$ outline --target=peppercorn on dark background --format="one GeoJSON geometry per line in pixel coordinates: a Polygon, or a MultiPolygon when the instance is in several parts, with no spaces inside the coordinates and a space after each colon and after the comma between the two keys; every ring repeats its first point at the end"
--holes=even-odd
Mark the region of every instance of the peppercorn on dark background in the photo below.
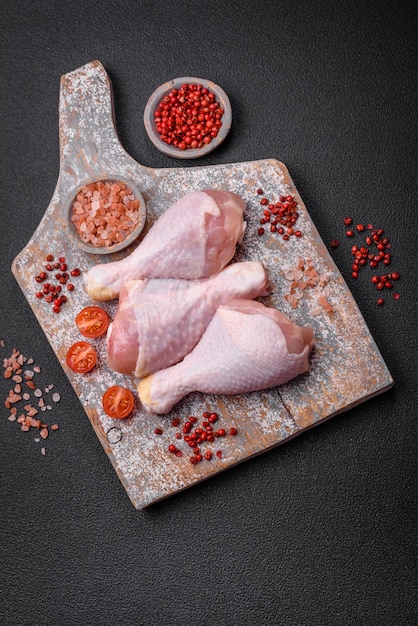
{"type": "MultiPolygon", "coordinates": [[[[1,112],[0,338],[6,342],[0,353],[5,358],[14,346],[42,365],[41,384],[53,383],[62,400],[52,408],[60,429],[42,457],[30,433],[22,433],[5,408],[0,409],[0,623],[7,625],[183,625],[193,623],[233,626],[279,624],[283,626],[339,625],[406,626],[417,624],[417,369],[417,180],[417,10],[415,2],[314,0],[310,2],[272,1],[227,3],[214,0],[97,2],[18,0],[2,5],[0,98],[1,112]],[[33,235],[53,195],[59,171],[58,100],[60,76],[95,59],[101,60],[113,83],[116,121],[121,143],[135,160],[150,167],[220,164],[274,157],[285,163],[326,245],[338,238],[341,245],[331,253],[348,284],[396,383],[393,389],[264,454],[146,510],[134,510],[10,269],[13,260],[33,235]],[[147,98],[160,84],[181,75],[212,79],[228,93],[233,108],[233,128],[223,145],[197,162],[175,161],[157,151],[147,138],[142,118],[147,98]],[[383,228],[392,242],[392,269],[400,273],[398,302],[385,293],[385,306],[379,307],[369,273],[352,280],[350,247],[341,221],[345,216],[383,228]]],[[[2,379],[0,393],[4,400],[11,385],[2,379]]]]}

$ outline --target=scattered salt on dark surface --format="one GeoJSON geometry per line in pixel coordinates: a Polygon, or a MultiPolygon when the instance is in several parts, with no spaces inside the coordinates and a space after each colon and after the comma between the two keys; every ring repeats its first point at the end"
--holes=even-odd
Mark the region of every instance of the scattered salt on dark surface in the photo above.
{"type": "MultiPolygon", "coordinates": [[[[27,357],[14,347],[9,357],[3,357],[4,379],[13,381],[14,387],[10,388],[3,404],[9,412],[8,421],[19,423],[21,431],[28,432],[34,427],[40,435],[33,439],[36,444],[47,439],[51,431],[59,430],[59,426],[56,422],[50,426],[39,419],[38,411],[53,410],[50,404],[46,405],[43,396],[43,392],[40,386],[36,386],[33,379],[42,372],[40,365],[35,365],[30,369],[24,369],[24,366],[32,365],[35,360],[31,357],[27,357]],[[22,383],[33,393],[26,391],[22,393],[22,383]],[[25,403],[22,408],[22,401],[25,403]]],[[[55,391],[51,398],[54,403],[58,403],[62,397],[55,391]]],[[[52,383],[45,387],[45,394],[47,394],[55,387],[52,383]]],[[[6,344],[3,338],[0,342],[0,348],[5,348],[6,344]]],[[[46,448],[42,447],[40,451],[44,457],[46,453],[46,448]]]]}

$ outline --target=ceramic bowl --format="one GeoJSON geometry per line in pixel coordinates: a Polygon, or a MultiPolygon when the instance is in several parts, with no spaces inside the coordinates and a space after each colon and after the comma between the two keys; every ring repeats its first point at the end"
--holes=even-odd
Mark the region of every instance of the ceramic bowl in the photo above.
{"type": "Polygon", "coordinates": [[[139,236],[144,228],[146,220],[146,206],[145,201],[141,193],[135,184],[130,180],[121,176],[107,176],[86,181],[78,187],[67,203],[65,210],[65,214],[69,228],[69,236],[73,243],[87,253],[103,255],[118,252],[130,246],[139,236]],[[76,228],[71,220],[73,213],[73,204],[78,194],[83,187],[94,182],[108,182],[115,183],[120,182],[124,183],[131,189],[134,196],[140,201],[139,212],[139,221],[136,227],[122,242],[103,247],[97,247],[87,243],[82,240],[79,235],[76,228]]]}
{"type": "Polygon", "coordinates": [[[229,98],[222,88],[208,80],[192,77],[181,77],[169,81],[160,86],[151,95],[146,105],[144,113],[144,124],[147,133],[154,146],[164,153],[172,157],[180,159],[194,159],[202,156],[212,151],[222,143],[228,134],[232,123],[232,112],[229,98]],[[182,150],[161,140],[160,136],[156,129],[154,118],[154,113],[162,99],[173,89],[179,89],[184,83],[199,84],[215,94],[217,102],[221,105],[224,110],[221,120],[222,124],[217,136],[200,148],[194,149],[190,148],[182,150]]]}

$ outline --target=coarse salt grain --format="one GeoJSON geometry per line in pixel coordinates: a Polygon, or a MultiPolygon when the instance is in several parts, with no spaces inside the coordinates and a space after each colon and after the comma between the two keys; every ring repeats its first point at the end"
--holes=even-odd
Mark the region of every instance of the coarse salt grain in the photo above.
{"type": "Polygon", "coordinates": [[[71,219],[82,241],[97,247],[106,247],[123,241],[135,228],[139,220],[139,213],[140,201],[133,196],[131,189],[121,182],[117,184],[106,181],[101,181],[84,186],[79,192],[72,208],[72,215],[71,219]],[[132,219],[127,215],[127,211],[131,211],[132,219]]]}
{"type": "MultiPolygon", "coordinates": [[[[27,392],[20,395],[22,379],[21,373],[24,377],[26,386],[33,392],[33,396],[39,399],[38,406],[42,411],[52,409],[51,405],[46,406],[42,397],[42,390],[36,386],[32,379],[33,379],[36,373],[41,373],[41,368],[37,365],[30,369],[23,370],[23,363],[32,364],[34,360],[26,357],[14,347],[11,356],[3,359],[4,374],[4,378],[11,378],[15,384],[14,388],[10,390],[5,401],[5,406],[10,409],[10,414],[7,421],[19,423],[21,431],[28,432],[31,428],[35,428],[39,431],[40,437],[35,438],[36,443],[49,437],[48,425],[33,417],[38,413],[38,409],[30,403],[31,395],[27,392]],[[18,409],[13,405],[18,405],[22,399],[26,402],[23,408],[26,413],[22,413],[18,416],[18,409]]],[[[50,429],[55,431],[59,428],[58,424],[53,424],[50,429]]],[[[48,392],[55,386],[51,383],[44,391],[48,392]]],[[[57,402],[61,397],[57,393],[54,396],[57,402]]],[[[46,449],[42,447],[41,452],[44,456],[46,449]]],[[[1,344],[1,347],[5,347],[4,340],[1,344]]]]}
{"type": "Polygon", "coordinates": [[[324,273],[320,274],[318,264],[309,259],[307,260],[300,258],[297,263],[296,267],[284,269],[284,274],[287,280],[292,280],[289,293],[283,296],[293,309],[297,308],[304,295],[307,288],[310,289],[313,295],[317,296],[316,302],[316,306],[310,309],[313,316],[325,312],[330,315],[333,311],[333,307],[325,297],[323,289],[329,281],[329,276],[324,273]]]}

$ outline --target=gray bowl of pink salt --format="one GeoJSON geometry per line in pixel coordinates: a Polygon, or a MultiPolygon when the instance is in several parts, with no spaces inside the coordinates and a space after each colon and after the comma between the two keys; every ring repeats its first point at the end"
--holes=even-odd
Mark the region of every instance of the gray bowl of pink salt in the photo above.
{"type": "Polygon", "coordinates": [[[122,177],[106,177],[87,182],[77,189],[66,208],[66,215],[68,220],[70,239],[83,251],[93,254],[110,254],[124,249],[133,243],[142,232],[146,222],[146,207],[144,199],[134,183],[122,177]]]}

